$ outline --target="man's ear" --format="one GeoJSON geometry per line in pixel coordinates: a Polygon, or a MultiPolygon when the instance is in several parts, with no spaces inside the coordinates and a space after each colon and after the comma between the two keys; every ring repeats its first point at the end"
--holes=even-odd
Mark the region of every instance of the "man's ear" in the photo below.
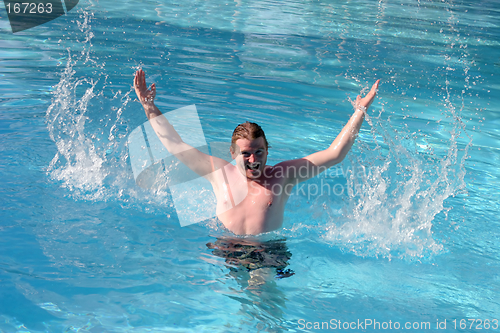
{"type": "Polygon", "coordinates": [[[230,151],[232,159],[236,159],[237,158],[240,153],[241,155],[240,147],[238,145],[234,144],[233,146],[233,143],[230,147],[230,151]]]}

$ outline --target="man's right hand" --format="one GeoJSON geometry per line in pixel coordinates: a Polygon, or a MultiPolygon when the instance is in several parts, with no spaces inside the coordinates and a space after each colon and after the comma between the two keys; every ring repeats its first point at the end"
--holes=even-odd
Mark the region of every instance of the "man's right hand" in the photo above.
{"type": "Polygon", "coordinates": [[[156,87],[154,83],[151,85],[150,89],[147,88],[145,76],[145,72],[141,69],[136,72],[134,80],[134,85],[135,91],[139,100],[144,107],[148,105],[154,105],[154,100],[156,93],[156,87]]]}

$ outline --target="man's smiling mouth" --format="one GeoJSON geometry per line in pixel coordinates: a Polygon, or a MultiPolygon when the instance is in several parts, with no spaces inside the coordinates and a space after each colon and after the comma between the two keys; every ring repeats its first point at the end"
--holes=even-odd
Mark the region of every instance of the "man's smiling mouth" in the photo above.
{"type": "Polygon", "coordinates": [[[247,164],[246,167],[248,170],[258,170],[260,166],[260,162],[256,162],[255,163],[247,164]]]}

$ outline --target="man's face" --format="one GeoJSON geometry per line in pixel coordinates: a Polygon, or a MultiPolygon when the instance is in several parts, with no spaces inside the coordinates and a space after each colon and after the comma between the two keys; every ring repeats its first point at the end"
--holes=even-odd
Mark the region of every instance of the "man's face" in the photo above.
{"type": "Polygon", "coordinates": [[[239,139],[235,142],[236,144],[235,150],[230,149],[232,158],[236,160],[236,164],[241,173],[250,179],[258,179],[262,174],[266,165],[268,152],[265,146],[265,142],[263,137],[258,138],[253,140],[243,139],[239,139]]]}

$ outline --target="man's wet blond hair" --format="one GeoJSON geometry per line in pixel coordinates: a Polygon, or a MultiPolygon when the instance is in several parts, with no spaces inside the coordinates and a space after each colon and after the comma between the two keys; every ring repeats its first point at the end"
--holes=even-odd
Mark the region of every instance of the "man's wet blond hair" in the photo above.
{"type": "Polygon", "coordinates": [[[266,151],[269,147],[269,145],[264,132],[258,124],[246,121],[246,122],[238,125],[233,132],[232,137],[231,146],[234,152],[236,145],[236,141],[239,139],[243,139],[254,140],[260,138],[258,137],[263,137],[265,144],[266,151]]]}

